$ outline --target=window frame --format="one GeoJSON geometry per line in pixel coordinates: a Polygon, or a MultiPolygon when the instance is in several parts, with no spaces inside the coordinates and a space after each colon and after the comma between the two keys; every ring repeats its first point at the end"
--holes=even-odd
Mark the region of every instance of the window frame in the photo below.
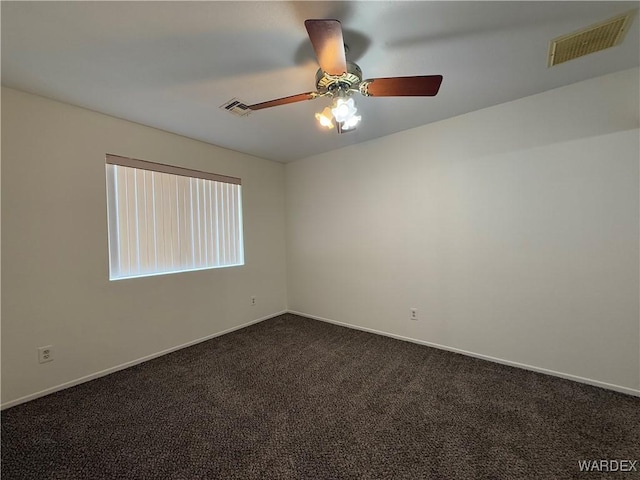
{"type": "MultiPolygon", "coordinates": [[[[241,179],[234,177],[110,154],[106,154],[105,160],[109,267],[109,280],[111,281],[212,269],[235,267],[244,265],[244,244],[241,179]],[[221,261],[220,254],[216,255],[217,262],[211,262],[198,266],[194,265],[188,266],[181,264],[181,260],[171,260],[172,266],[153,271],[147,270],[141,273],[138,260],[138,272],[122,274],[121,243],[123,238],[119,230],[122,223],[118,215],[122,213],[118,204],[118,193],[117,170],[109,166],[135,168],[134,182],[138,182],[137,171],[146,171],[188,178],[190,187],[188,206],[185,199],[182,211],[185,218],[189,217],[192,224],[191,235],[182,247],[178,241],[178,254],[180,258],[185,254],[186,244],[190,243],[193,250],[197,240],[199,251],[198,257],[202,257],[202,249],[216,249],[220,253],[220,244],[223,243],[222,249],[233,248],[233,259],[221,261]],[[228,210],[228,205],[224,205],[224,192],[220,198],[216,195],[215,199],[204,194],[204,202],[210,201],[209,210],[211,216],[215,210],[215,223],[216,233],[221,221],[233,222],[233,236],[225,235],[220,242],[220,235],[216,234],[217,241],[211,237],[211,229],[206,233],[206,227],[201,231],[198,223],[198,237],[193,237],[195,228],[193,224],[195,211],[193,200],[192,179],[216,182],[213,186],[209,184],[210,191],[219,192],[219,188],[226,189],[226,195],[230,192],[234,199],[232,211],[228,210]],[[238,188],[233,190],[218,184],[227,184],[238,188]],[[114,249],[117,249],[117,258],[114,259],[114,249]],[[222,211],[222,217],[217,216],[222,211]]],[[[148,220],[147,213],[141,215],[138,211],[137,196],[135,202],[136,248],[139,256],[141,246],[137,223],[143,216],[148,220]]],[[[158,231],[155,225],[157,200],[153,191],[153,204],[154,226],[152,231],[155,245],[158,237],[158,231]]],[[[175,227],[171,230],[165,229],[161,235],[176,235],[175,227]]],[[[130,272],[133,264],[130,259],[126,268],[130,272]]],[[[209,217],[210,227],[214,225],[213,217],[209,217]]],[[[175,198],[177,202],[180,194],[177,189],[175,198]]],[[[189,236],[189,228],[182,230],[189,236]]],[[[180,214],[176,206],[176,213],[178,220],[180,214]]],[[[157,267],[157,249],[154,253],[157,267]]],[[[200,222],[200,209],[196,220],[200,222]]],[[[129,234],[127,238],[129,242],[133,235],[129,234]]],[[[195,258],[195,251],[191,250],[191,255],[195,258]]],[[[171,245],[172,252],[176,246],[171,245]]],[[[163,265],[167,263],[163,257],[163,265]]],[[[132,228],[130,222],[127,228],[132,228]]]]}

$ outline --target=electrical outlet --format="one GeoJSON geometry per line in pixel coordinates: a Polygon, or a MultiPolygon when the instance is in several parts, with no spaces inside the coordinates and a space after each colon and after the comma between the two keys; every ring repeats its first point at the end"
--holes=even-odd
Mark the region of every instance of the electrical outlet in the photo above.
{"type": "Polygon", "coordinates": [[[417,308],[411,308],[410,311],[410,319],[413,320],[418,320],[417,312],[417,308]]]}
{"type": "Polygon", "coordinates": [[[255,306],[256,304],[256,298],[255,296],[251,296],[250,299],[250,304],[251,306],[255,306]]]}
{"type": "Polygon", "coordinates": [[[53,349],[52,344],[48,346],[38,347],[38,353],[39,363],[44,363],[48,362],[53,361],[53,349]]]}

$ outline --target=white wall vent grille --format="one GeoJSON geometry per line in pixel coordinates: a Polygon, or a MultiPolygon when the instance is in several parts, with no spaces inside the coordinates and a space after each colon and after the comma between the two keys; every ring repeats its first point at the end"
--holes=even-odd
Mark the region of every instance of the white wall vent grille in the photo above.
{"type": "Polygon", "coordinates": [[[633,11],[590,26],[575,32],[555,38],[550,43],[548,62],[549,67],[592,53],[615,46],[621,43],[625,34],[628,29],[632,19],[633,11]]]}
{"type": "Polygon", "coordinates": [[[248,106],[236,98],[233,98],[219,107],[235,115],[240,116],[245,116],[250,115],[251,111],[248,106]]]}

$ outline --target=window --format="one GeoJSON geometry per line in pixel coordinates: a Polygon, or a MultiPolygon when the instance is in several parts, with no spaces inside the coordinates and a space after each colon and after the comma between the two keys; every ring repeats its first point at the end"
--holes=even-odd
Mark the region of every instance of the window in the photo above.
{"type": "Polygon", "coordinates": [[[240,179],[111,155],[106,156],[106,166],[109,245],[110,280],[221,267],[244,265],[240,179]]]}

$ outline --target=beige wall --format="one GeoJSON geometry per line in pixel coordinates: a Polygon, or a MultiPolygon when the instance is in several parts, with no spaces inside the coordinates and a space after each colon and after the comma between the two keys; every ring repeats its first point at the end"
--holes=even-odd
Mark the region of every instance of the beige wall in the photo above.
{"type": "Polygon", "coordinates": [[[411,339],[640,394],[639,235],[639,159],[638,68],[587,81],[286,165],[289,309],[316,317],[411,339]],[[409,320],[409,310],[418,308],[418,321],[409,320]]]}
{"type": "Polygon", "coordinates": [[[9,89],[2,88],[2,404],[51,388],[286,310],[284,214],[284,166],[94,112],[9,89]],[[109,282],[105,188],[105,153],[111,153],[239,177],[243,183],[244,230],[246,266],[209,270],[109,282]],[[38,364],[37,346],[54,345],[54,362],[38,364]],[[257,306],[249,306],[249,296],[257,296],[257,306]]]}
{"type": "Polygon", "coordinates": [[[602,77],[289,164],[285,166],[10,89],[2,89],[2,406],[6,406],[282,311],[288,308],[305,314],[640,394],[639,231],[639,157],[638,68],[602,77]],[[104,167],[105,152],[242,177],[246,266],[109,282],[104,167]],[[53,344],[55,361],[38,365],[36,347],[53,344]],[[408,320],[411,307],[418,308],[418,321],[408,320]],[[259,300],[255,307],[248,306],[251,294],[259,300]]]}

